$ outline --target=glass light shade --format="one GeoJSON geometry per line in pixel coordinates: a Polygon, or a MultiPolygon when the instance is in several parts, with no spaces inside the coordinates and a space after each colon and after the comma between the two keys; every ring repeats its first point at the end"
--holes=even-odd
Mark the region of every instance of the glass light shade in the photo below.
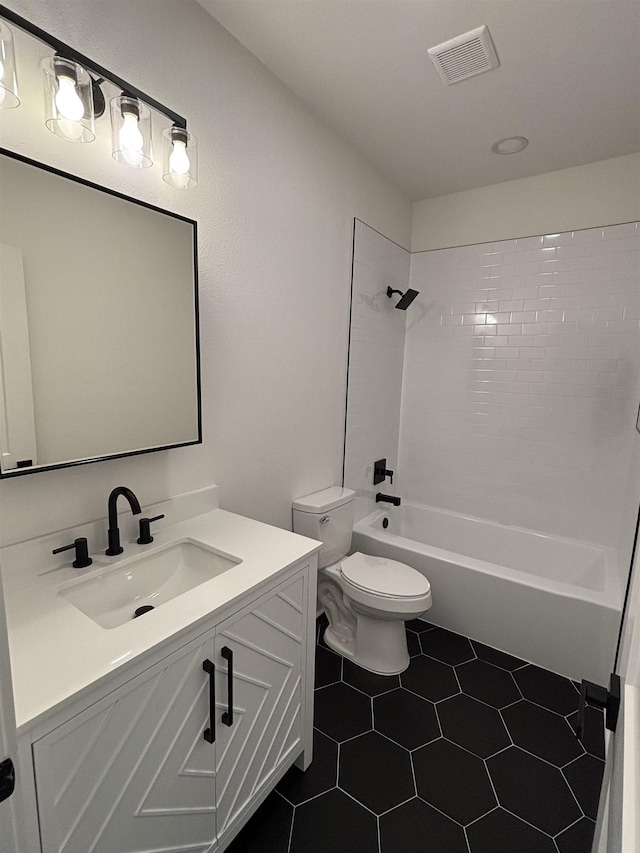
{"type": "Polygon", "coordinates": [[[50,131],[61,138],[77,142],[86,143],[95,140],[93,93],[91,77],[83,67],[76,63],[58,56],[43,59],[41,64],[44,76],[45,100],[45,124],[50,131]]]}
{"type": "Polygon", "coordinates": [[[20,103],[17,81],[15,62],[15,55],[13,39],[11,31],[4,23],[0,22],[0,109],[9,109],[18,107],[20,103]]]}
{"type": "Polygon", "coordinates": [[[164,130],[162,134],[163,138],[163,180],[169,185],[179,189],[189,189],[197,186],[197,140],[187,129],[174,126],[164,130]]]}
{"type": "Polygon", "coordinates": [[[152,144],[151,112],[139,99],[123,95],[111,99],[110,104],[112,135],[112,155],[114,159],[123,164],[136,168],[145,168],[153,165],[152,144]]]}

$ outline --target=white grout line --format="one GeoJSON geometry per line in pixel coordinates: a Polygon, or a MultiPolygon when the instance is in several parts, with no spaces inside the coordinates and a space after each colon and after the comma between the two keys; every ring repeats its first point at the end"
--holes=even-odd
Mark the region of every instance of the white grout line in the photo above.
{"type": "MultiPolygon", "coordinates": [[[[417,798],[453,823],[464,829],[464,825],[454,818],[447,814],[439,808],[432,803],[428,801],[418,794],[417,793],[417,798]]],[[[483,817],[484,815],[480,816],[483,817]]]]}
{"type": "Polygon", "coordinates": [[[340,747],[374,731],[371,727],[370,729],[366,730],[344,740],[339,742],[340,747]]]}
{"type": "Polygon", "coordinates": [[[354,802],[358,805],[377,818],[378,817],[377,813],[358,800],[351,794],[347,790],[343,789],[338,786],[337,790],[344,794],[348,797],[354,802]]]}
{"type": "Polygon", "coordinates": [[[500,801],[487,763],[487,759],[482,759],[486,775],[489,779],[491,786],[496,802],[497,806],[501,806],[500,801]]]}
{"type": "Polygon", "coordinates": [[[289,837],[287,845],[287,853],[290,853],[292,844],[294,824],[295,820],[295,805],[293,811],[289,833],[289,837]]]}
{"type": "Polygon", "coordinates": [[[587,817],[587,816],[582,807],[569,781],[564,773],[564,767],[560,771],[564,780],[572,795],[579,809],[582,816],[587,817]]]}
{"type": "Polygon", "coordinates": [[[567,831],[574,826],[584,819],[589,821],[594,824],[594,830],[595,828],[595,822],[593,819],[589,818],[585,815],[578,818],[571,824],[566,827],[554,836],[554,841],[563,833],[567,831]]]}
{"type": "Polygon", "coordinates": [[[401,802],[382,812],[378,816],[379,818],[383,816],[388,814],[398,808],[412,801],[417,798],[417,794],[415,792],[412,796],[401,802]]]}
{"type": "Polygon", "coordinates": [[[516,814],[505,807],[501,806],[504,811],[536,830],[548,838],[552,840],[555,838],[547,832],[519,815],[516,814]]]}

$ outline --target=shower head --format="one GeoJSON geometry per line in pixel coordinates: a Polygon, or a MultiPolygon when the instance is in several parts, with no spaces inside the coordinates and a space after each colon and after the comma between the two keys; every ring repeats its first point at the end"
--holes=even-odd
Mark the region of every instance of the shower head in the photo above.
{"type": "Polygon", "coordinates": [[[400,294],[401,298],[394,308],[401,310],[406,310],[407,308],[419,294],[419,291],[408,289],[403,295],[402,291],[393,289],[389,286],[387,289],[387,295],[390,299],[393,294],[400,294]]]}

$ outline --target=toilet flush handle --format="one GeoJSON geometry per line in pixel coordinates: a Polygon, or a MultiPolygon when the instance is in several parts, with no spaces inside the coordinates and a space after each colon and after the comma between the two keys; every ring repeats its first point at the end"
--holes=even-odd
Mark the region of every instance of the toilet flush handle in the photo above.
{"type": "Polygon", "coordinates": [[[330,516],[326,515],[320,519],[320,524],[325,524],[329,522],[330,520],[330,516]]]}

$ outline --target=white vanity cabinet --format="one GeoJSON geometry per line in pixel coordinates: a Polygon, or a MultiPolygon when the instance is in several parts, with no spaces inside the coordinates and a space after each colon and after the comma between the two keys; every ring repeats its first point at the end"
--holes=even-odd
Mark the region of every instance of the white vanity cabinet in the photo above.
{"type": "Polygon", "coordinates": [[[34,741],[32,749],[42,853],[179,853],[204,853],[225,848],[249,815],[287,769],[304,752],[305,765],[310,757],[313,674],[313,607],[309,568],[306,563],[266,593],[223,613],[222,620],[203,627],[203,634],[170,652],[164,658],[34,741]],[[212,687],[215,693],[215,708],[211,707],[212,687]]]}

